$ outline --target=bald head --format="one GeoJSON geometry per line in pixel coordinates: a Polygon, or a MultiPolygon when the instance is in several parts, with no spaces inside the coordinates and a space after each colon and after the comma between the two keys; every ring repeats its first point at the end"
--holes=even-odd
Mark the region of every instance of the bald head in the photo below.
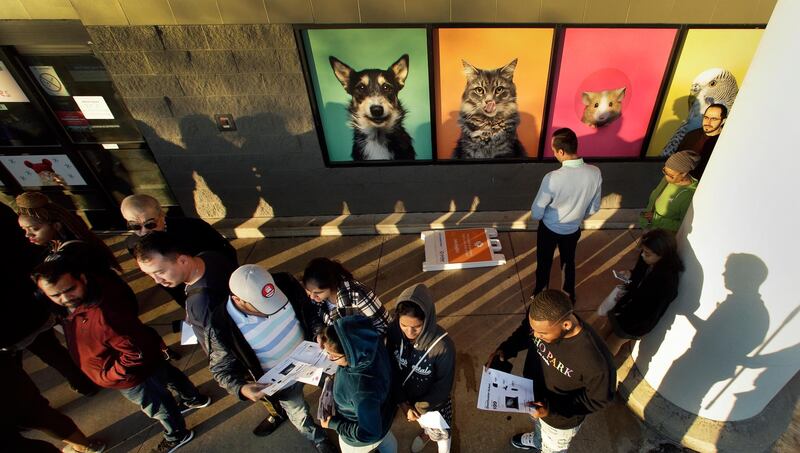
{"type": "Polygon", "coordinates": [[[120,209],[122,215],[128,223],[128,228],[138,235],[142,236],[153,230],[162,231],[165,229],[165,225],[164,214],[159,202],[151,196],[144,194],[135,194],[127,197],[122,201],[120,209]]]}

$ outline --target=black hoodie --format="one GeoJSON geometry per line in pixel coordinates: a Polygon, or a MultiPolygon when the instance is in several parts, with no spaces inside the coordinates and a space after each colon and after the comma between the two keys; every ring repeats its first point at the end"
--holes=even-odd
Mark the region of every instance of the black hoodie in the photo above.
{"type": "Polygon", "coordinates": [[[450,400],[454,381],[456,353],[454,343],[449,336],[443,337],[421,362],[417,370],[406,382],[406,379],[413,368],[435,340],[445,333],[444,329],[437,324],[435,307],[428,289],[424,284],[417,284],[403,291],[399,297],[398,302],[407,301],[418,305],[425,315],[422,331],[415,342],[408,340],[399,328],[399,320],[395,319],[390,326],[387,338],[387,347],[391,356],[398,401],[411,403],[419,414],[438,410],[450,400]],[[401,343],[403,351],[401,356],[401,343]]]}

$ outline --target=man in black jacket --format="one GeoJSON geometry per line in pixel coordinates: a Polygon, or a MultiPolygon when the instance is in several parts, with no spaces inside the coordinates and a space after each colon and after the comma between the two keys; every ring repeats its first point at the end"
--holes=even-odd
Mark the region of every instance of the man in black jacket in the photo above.
{"type": "Polygon", "coordinates": [[[230,277],[230,298],[213,312],[208,333],[211,372],[217,382],[230,393],[243,400],[264,401],[270,415],[253,431],[257,435],[269,435],[282,420],[283,415],[278,412],[278,407],[305,438],[313,443],[319,452],[331,452],[336,451],[321,427],[314,422],[303,396],[303,383],[297,382],[269,397],[262,392],[266,386],[255,381],[283,360],[303,341],[312,339],[311,326],[318,322],[315,308],[300,285],[291,275],[284,273],[271,274],[259,266],[251,264],[239,267],[230,277]]]}
{"type": "MultiPolygon", "coordinates": [[[[127,223],[128,230],[134,233],[126,238],[125,245],[129,252],[133,255],[133,249],[143,236],[152,231],[168,231],[175,237],[180,239],[185,245],[190,255],[194,256],[206,251],[213,251],[219,253],[229,259],[234,267],[239,264],[236,251],[229,241],[210,225],[201,219],[184,217],[166,217],[164,210],[156,199],[146,194],[135,194],[127,197],[122,201],[120,210],[127,223]]],[[[163,287],[182,308],[186,302],[185,285],[181,284],[174,287],[163,287]]]]}
{"type": "Polygon", "coordinates": [[[489,358],[487,366],[497,359],[501,362],[514,357],[522,350],[528,349],[522,376],[533,380],[535,401],[530,409],[535,425],[534,431],[515,435],[511,441],[512,446],[520,449],[553,452],[567,451],[572,438],[576,435],[586,415],[606,407],[613,399],[616,383],[616,371],[607,347],[592,329],[573,313],[571,300],[567,294],[561,291],[547,289],[534,297],[526,318],[519,327],[489,358]]]}

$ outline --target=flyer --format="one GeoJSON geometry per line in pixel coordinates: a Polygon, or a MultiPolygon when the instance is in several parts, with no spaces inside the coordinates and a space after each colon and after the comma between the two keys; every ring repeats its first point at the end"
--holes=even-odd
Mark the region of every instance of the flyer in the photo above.
{"type": "Polygon", "coordinates": [[[534,402],[533,380],[489,368],[484,367],[481,380],[477,408],[490,411],[524,413],[530,413],[529,403],[534,402]]]}
{"type": "Polygon", "coordinates": [[[500,253],[502,249],[496,228],[473,228],[471,229],[447,230],[437,230],[423,231],[420,238],[424,241],[425,259],[423,263],[423,271],[429,271],[497,266],[506,264],[505,256],[500,253]]]}
{"type": "Polygon", "coordinates": [[[270,396],[297,381],[318,386],[324,374],[333,375],[338,367],[327,358],[327,354],[314,342],[304,341],[295,348],[289,356],[271,369],[259,379],[257,383],[266,384],[263,392],[270,396]]]}
{"type": "Polygon", "coordinates": [[[57,74],[53,66],[30,66],[29,68],[37,81],[47,94],[54,96],[66,97],[70,95],[65,86],[57,74]]]}
{"type": "Polygon", "coordinates": [[[29,102],[29,100],[6,67],[4,63],[0,60],[0,102],[8,103],[29,102]]]}
{"type": "Polygon", "coordinates": [[[102,96],[73,96],[73,99],[80,109],[86,119],[115,119],[107,104],[102,96]]]}

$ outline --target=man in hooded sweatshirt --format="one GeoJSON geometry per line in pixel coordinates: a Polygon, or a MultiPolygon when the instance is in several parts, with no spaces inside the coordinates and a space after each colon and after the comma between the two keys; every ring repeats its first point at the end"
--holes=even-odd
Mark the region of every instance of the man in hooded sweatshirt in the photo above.
{"type": "MultiPolygon", "coordinates": [[[[409,421],[416,421],[424,414],[431,412],[439,412],[448,425],[452,427],[452,402],[451,395],[454,381],[456,352],[454,343],[445,330],[437,324],[435,308],[430,292],[424,284],[417,284],[401,292],[395,312],[394,322],[390,325],[387,338],[387,348],[392,359],[397,400],[402,411],[409,421]]],[[[451,440],[450,429],[425,428],[412,442],[411,453],[420,453],[431,439],[437,443],[439,453],[446,453],[450,451],[451,440]]]]}
{"type": "Polygon", "coordinates": [[[397,449],[397,442],[390,430],[396,409],[395,400],[391,397],[392,381],[391,365],[388,353],[378,333],[373,327],[369,319],[361,315],[340,317],[331,325],[324,328],[321,333],[321,342],[330,359],[339,366],[335,376],[333,386],[334,414],[321,421],[323,427],[335,430],[338,434],[342,453],[367,453],[376,449],[381,453],[395,453],[397,449]]]}

